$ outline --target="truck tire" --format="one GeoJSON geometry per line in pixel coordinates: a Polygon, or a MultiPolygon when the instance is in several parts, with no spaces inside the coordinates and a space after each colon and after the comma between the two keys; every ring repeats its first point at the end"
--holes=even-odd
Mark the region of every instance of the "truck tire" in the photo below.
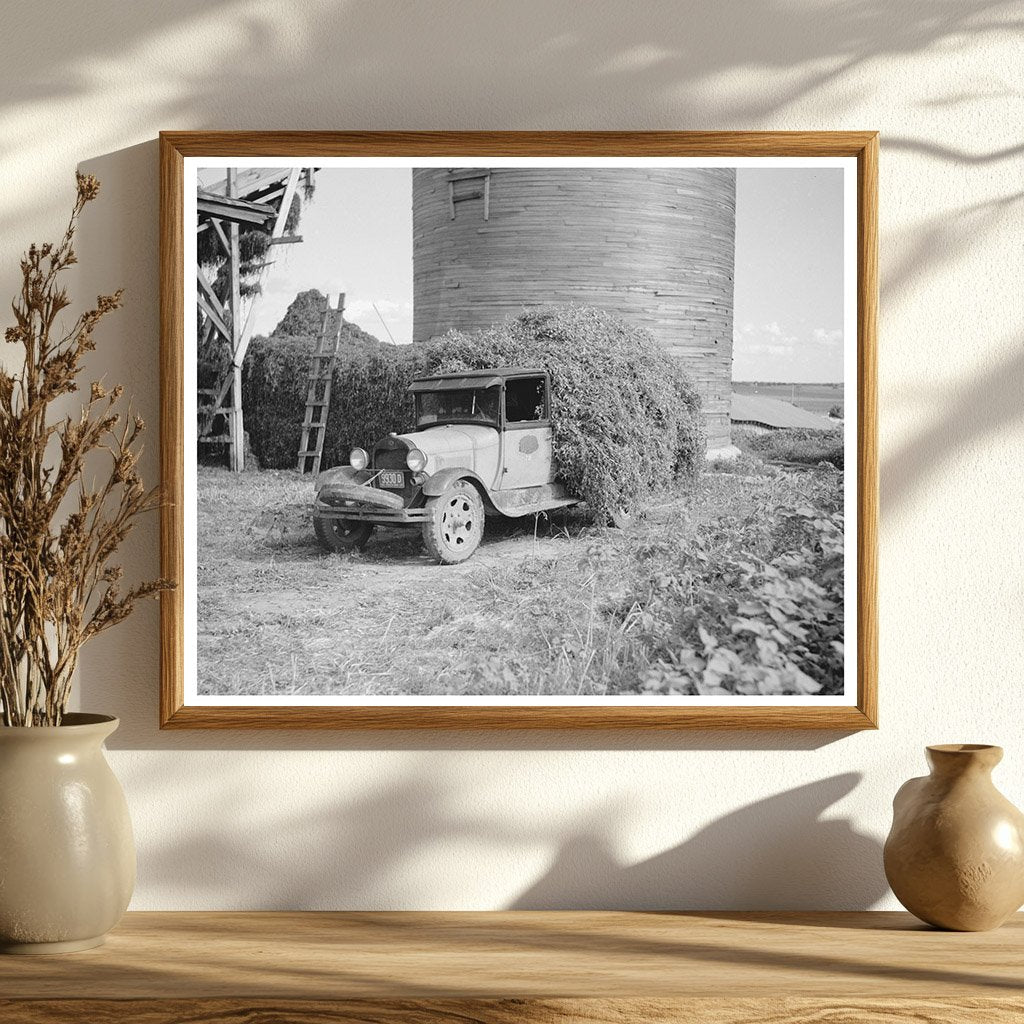
{"type": "Polygon", "coordinates": [[[483,501],[474,486],[465,480],[459,480],[447,489],[442,495],[429,499],[426,506],[428,515],[423,524],[423,539],[428,552],[439,564],[458,564],[470,558],[477,548],[483,536],[485,513],[483,501]]]}
{"type": "Polygon", "coordinates": [[[374,531],[374,524],[336,518],[321,518],[315,515],[313,519],[314,531],[319,543],[327,552],[344,553],[363,548],[374,531]]]}

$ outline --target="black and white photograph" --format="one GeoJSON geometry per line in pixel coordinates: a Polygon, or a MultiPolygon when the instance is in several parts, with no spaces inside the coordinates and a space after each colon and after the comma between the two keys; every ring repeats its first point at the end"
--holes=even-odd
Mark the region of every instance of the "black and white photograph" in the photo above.
{"type": "Polygon", "coordinates": [[[857,249],[856,160],[849,158],[326,158],[306,162],[233,158],[185,160],[184,456],[185,460],[185,695],[195,705],[854,705],[857,698],[857,249]]]}

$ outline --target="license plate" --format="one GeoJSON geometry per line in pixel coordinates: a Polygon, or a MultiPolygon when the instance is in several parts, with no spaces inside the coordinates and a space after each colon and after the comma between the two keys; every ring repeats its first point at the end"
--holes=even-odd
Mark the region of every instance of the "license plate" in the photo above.
{"type": "Polygon", "coordinates": [[[404,489],[404,474],[400,471],[381,471],[379,479],[379,486],[383,488],[400,489],[404,489]]]}

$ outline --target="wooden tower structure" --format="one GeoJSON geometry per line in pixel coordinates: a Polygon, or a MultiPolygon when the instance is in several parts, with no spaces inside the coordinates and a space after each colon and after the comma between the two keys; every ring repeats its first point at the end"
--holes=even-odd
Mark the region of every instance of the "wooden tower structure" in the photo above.
{"type": "Polygon", "coordinates": [[[201,266],[197,266],[198,341],[201,347],[217,336],[223,340],[230,355],[230,364],[222,379],[212,388],[201,389],[197,397],[199,444],[220,445],[227,448],[230,468],[239,473],[244,467],[244,429],[241,392],[242,367],[253,329],[255,307],[262,284],[273,261],[268,259],[258,266],[251,299],[243,305],[242,295],[240,233],[255,230],[266,232],[270,246],[303,241],[300,236],[284,235],[297,188],[312,189],[315,168],[279,168],[275,169],[228,169],[223,182],[197,190],[197,235],[210,231],[224,257],[221,271],[212,283],[201,266]]]}
{"type": "Polygon", "coordinates": [[[531,306],[572,303],[605,309],[651,331],[657,341],[683,364],[702,394],[710,448],[728,446],[730,437],[735,219],[735,171],[728,168],[604,167],[414,168],[413,172],[414,341],[425,341],[452,328],[465,330],[484,327],[531,306]]]}

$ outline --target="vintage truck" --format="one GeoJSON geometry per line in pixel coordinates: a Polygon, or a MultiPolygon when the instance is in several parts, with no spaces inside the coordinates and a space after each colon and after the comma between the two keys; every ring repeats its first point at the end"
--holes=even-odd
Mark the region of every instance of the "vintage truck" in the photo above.
{"type": "Polygon", "coordinates": [[[318,475],[313,517],[317,539],[326,550],[344,552],[364,546],[377,525],[421,527],[426,550],[440,564],[457,564],[469,558],[480,544],[487,515],[518,517],[578,503],[557,480],[552,448],[549,375],[542,369],[507,367],[419,377],[411,385],[415,406],[415,430],[378,439],[370,451],[355,447],[350,454],[350,465],[332,468],[318,475]]]}

